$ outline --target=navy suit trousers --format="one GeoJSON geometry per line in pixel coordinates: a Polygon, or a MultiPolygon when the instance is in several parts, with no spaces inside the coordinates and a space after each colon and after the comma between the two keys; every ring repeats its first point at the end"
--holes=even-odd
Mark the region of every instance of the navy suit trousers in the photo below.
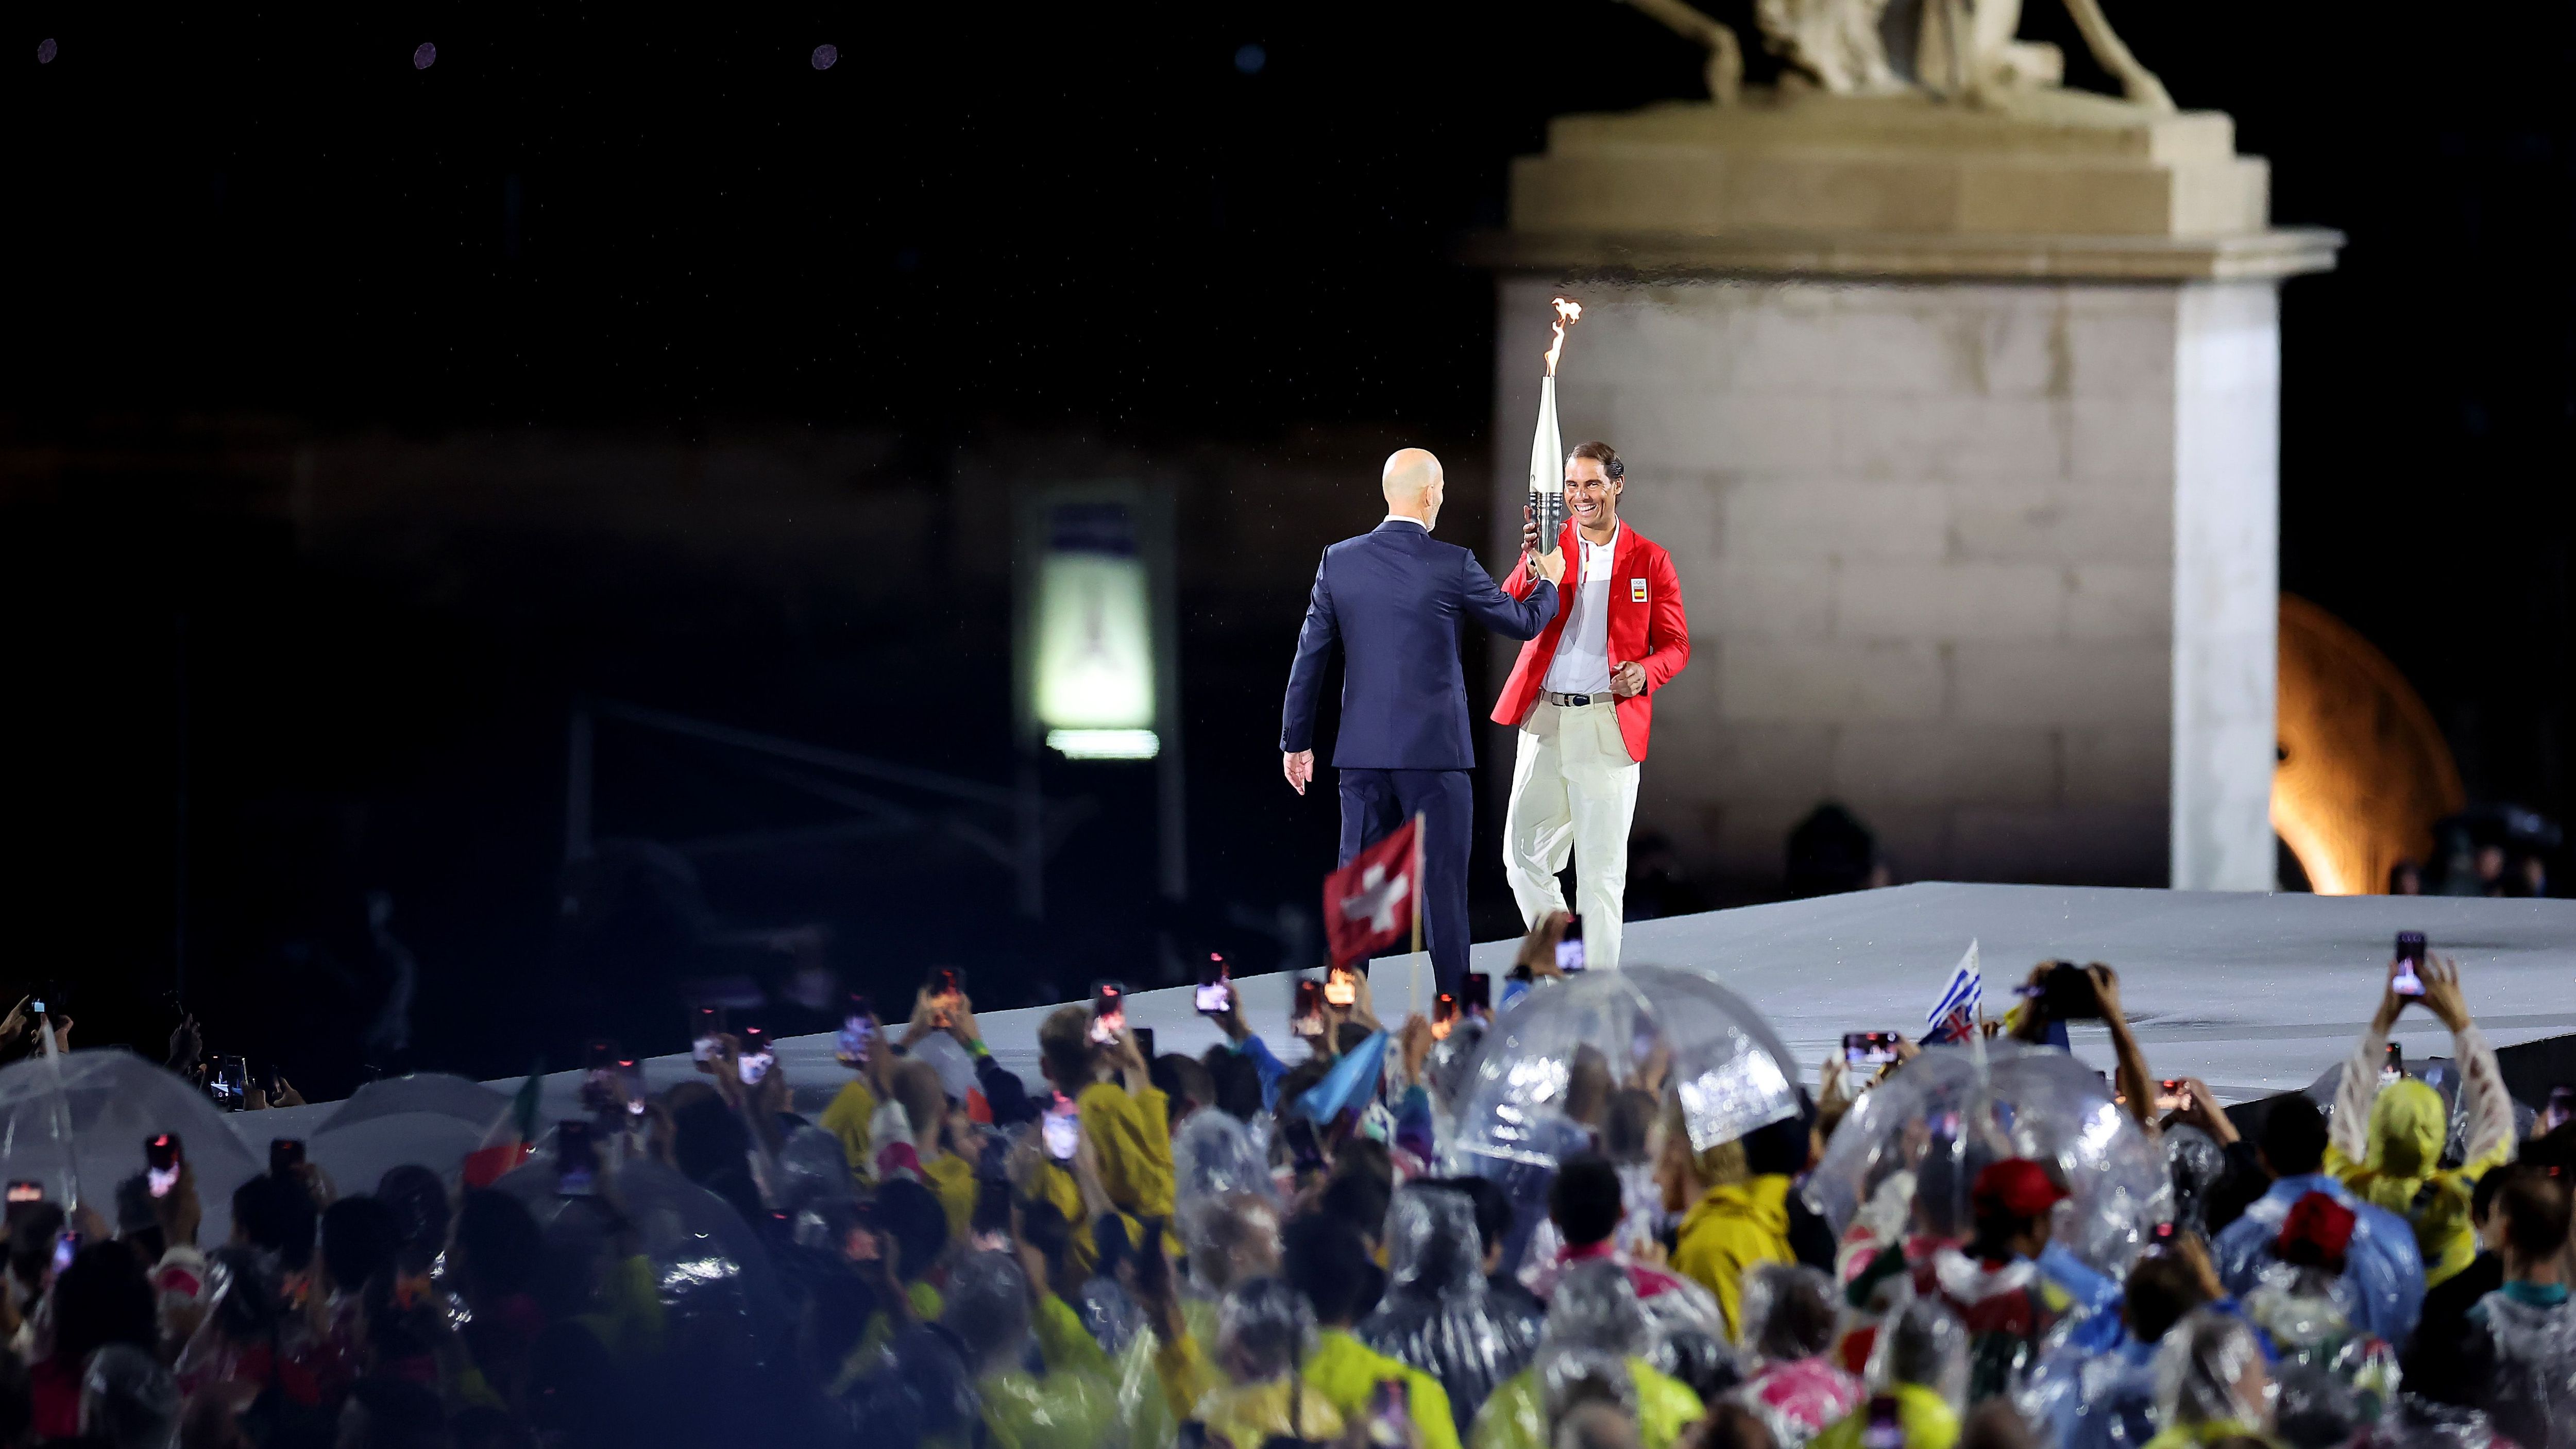
{"type": "Polygon", "coordinates": [[[1468,965],[1468,878],[1472,825],[1472,789],[1468,770],[1343,768],[1337,770],[1340,805],[1340,864],[1348,864],[1361,850],[1397,831],[1415,813],[1423,814],[1424,908],[1426,942],[1440,991],[1457,993],[1468,965]]]}

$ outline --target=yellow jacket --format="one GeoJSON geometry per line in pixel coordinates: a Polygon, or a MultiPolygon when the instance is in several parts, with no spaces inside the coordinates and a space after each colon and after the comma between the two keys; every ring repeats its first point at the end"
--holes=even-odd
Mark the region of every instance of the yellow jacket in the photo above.
{"type": "Polygon", "coordinates": [[[1795,1261],[1788,1240],[1786,1203],[1792,1180],[1783,1175],[1771,1174],[1712,1188],[1688,1210],[1680,1224],[1670,1269],[1703,1284],[1717,1299],[1730,1341],[1739,1337],[1738,1308],[1743,1273],[1755,1263],[1795,1261]]]}
{"type": "MultiPolygon", "coordinates": [[[[1906,1449],[1951,1449],[1960,1436],[1959,1416],[1938,1393],[1921,1385],[1898,1383],[1892,1386],[1906,1449]]],[[[1811,1444],[1811,1449],[1859,1449],[1868,1417],[1868,1404],[1866,1399],[1853,1414],[1826,1428],[1811,1444]]]]}
{"type": "Polygon", "coordinates": [[[977,1186],[972,1165],[954,1153],[944,1153],[922,1162],[921,1170],[925,1185],[929,1187],[944,1209],[951,1243],[963,1244],[967,1238],[977,1198],[977,1186]]]}
{"type": "Polygon", "coordinates": [[[1098,1376],[1052,1370],[1040,1378],[1015,1370],[987,1376],[978,1382],[983,1421],[991,1444],[998,1449],[1097,1449],[1122,1442],[1125,1438],[1111,1386],[1098,1376]]]}
{"type": "MultiPolygon", "coordinates": [[[[1090,1218],[1086,1217],[1079,1186],[1070,1170],[1050,1161],[1040,1170],[1034,1198],[1056,1207],[1071,1227],[1067,1263],[1077,1278],[1087,1280],[1096,1274],[1098,1255],[1090,1218]]],[[[1130,1244],[1142,1242],[1142,1228],[1133,1215],[1121,1213],[1130,1244]]]]}
{"type": "Polygon", "coordinates": [[[613,1353],[625,1358],[644,1358],[660,1353],[665,1343],[666,1318],[658,1290],[657,1274],[650,1259],[640,1255],[623,1258],[609,1271],[589,1311],[575,1318],[613,1353]]]}
{"type": "MultiPolygon", "coordinates": [[[[893,1336],[893,1322],[883,1311],[871,1314],[864,1325],[860,1341],[845,1358],[829,1391],[836,1395],[845,1391],[860,1379],[874,1362],[875,1352],[889,1343],[893,1336]]],[[[925,1281],[914,1281],[906,1285],[905,1292],[915,1322],[926,1323],[935,1321],[943,1311],[944,1301],[937,1289],[925,1281]]]]}
{"type": "Polygon", "coordinates": [[[2469,1207],[2477,1178],[2510,1158],[2515,1147],[2509,1130],[2485,1153],[2452,1170],[2438,1167],[2448,1131],[2448,1115],[2438,1090],[2421,1081],[2406,1077],[2379,1089],[2368,1105],[2366,1160],[2356,1163],[2342,1147],[2330,1142],[2323,1166],[2358,1196],[2407,1220],[2413,1229],[2424,1265],[2426,1287],[2436,1286],[2468,1266],[2477,1253],[2477,1245],[2469,1207]]]}
{"type": "MultiPolygon", "coordinates": [[[[1114,1082],[1096,1082],[1082,1090],[1077,1103],[1082,1132],[1095,1148],[1103,1188],[1115,1207],[1136,1217],[1169,1220],[1173,1213],[1175,1183],[1165,1094],[1152,1086],[1133,1094],[1114,1082]]],[[[1078,1211],[1071,1218],[1081,1222],[1078,1211]]]]}
{"type": "Polygon", "coordinates": [[[1043,1293],[1032,1320],[1032,1331],[1049,1374],[1069,1373],[1108,1384],[1116,1414],[1130,1446],[1158,1446],[1169,1442],[1186,1412],[1212,1376],[1186,1336],[1178,1346],[1167,1348],[1150,1330],[1138,1334],[1115,1356],[1106,1352],[1083,1324],[1078,1313],[1053,1292],[1043,1293]]]}
{"type": "Polygon", "coordinates": [[[1226,1386],[1226,1377],[1209,1362],[1194,1332],[1185,1327],[1177,1342],[1166,1343],[1150,1331],[1138,1341],[1151,1340],[1152,1365],[1162,1387],[1172,1422],[1179,1424],[1195,1417],[1195,1409],[1212,1393],[1226,1386]]]}
{"type": "Polygon", "coordinates": [[[1301,1374],[1346,1420],[1367,1415],[1376,1383],[1396,1378],[1406,1382],[1409,1412],[1423,1449],[1461,1449],[1447,1395],[1436,1378],[1369,1349],[1342,1329],[1324,1329],[1319,1335],[1317,1350],[1306,1360],[1301,1374]]]}
{"type": "MultiPolygon", "coordinates": [[[[1547,1449],[1547,1413],[1535,1366],[1524,1370],[1498,1386],[1477,1413],[1469,1432],[1468,1449],[1547,1449]]],[[[1705,1412],[1702,1400],[1687,1386],[1655,1370],[1642,1359],[1631,1358],[1626,1361],[1637,1392],[1637,1422],[1641,1449],[1666,1449],[1705,1412]]]]}
{"type": "Polygon", "coordinates": [[[1189,1417],[1202,1421],[1212,1439],[1218,1435],[1239,1449],[1256,1449],[1274,1435],[1315,1442],[1337,1439],[1345,1429],[1342,1414],[1302,1377],[1293,1376],[1261,1383],[1223,1386],[1204,1394],[1189,1417]]]}
{"type": "Polygon", "coordinates": [[[874,1181],[869,1125],[879,1103],[864,1079],[853,1075],[838,1092],[819,1117],[819,1125],[838,1139],[853,1176],[862,1182],[874,1181]]]}

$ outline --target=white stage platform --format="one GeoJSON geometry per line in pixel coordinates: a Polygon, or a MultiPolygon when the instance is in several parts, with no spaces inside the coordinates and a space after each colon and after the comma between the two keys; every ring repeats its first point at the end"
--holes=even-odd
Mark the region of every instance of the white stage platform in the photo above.
{"type": "MultiPolygon", "coordinates": [[[[1636,923],[1627,929],[1626,960],[1709,972],[1760,1007],[1811,1076],[1845,1031],[1890,1028],[1914,1036],[1971,937],[1980,941],[1989,1012],[2000,1013],[2031,966],[2050,957],[2107,962],[2120,971],[2125,1005],[2158,1075],[2200,1077],[2230,1103],[2302,1087],[2348,1051],[2374,1009],[2396,931],[2416,928],[2460,962],[2469,1002],[2495,1046],[2576,1031],[2576,901],[2320,896],[1931,883],[1636,923]]],[[[1132,996],[1130,1024],[1155,1027],[1158,1050],[1198,1053],[1222,1038],[1192,1010],[1186,987],[1132,996]]],[[[1291,1061],[1300,1053],[1286,1035],[1290,978],[1283,973],[1241,981],[1248,1021],[1291,1061]]],[[[1003,1063],[1036,1079],[1034,1031],[1042,1010],[984,1017],[987,1040],[1003,1063]]],[[[1381,1018],[1399,1020],[1418,957],[1378,959],[1369,974],[1381,1018]]],[[[2402,1019],[2397,1034],[2411,1056],[2448,1055],[2448,1034],[2418,1008],[2402,1019]]],[[[1473,970],[1507,972],[1516,941],[1474,946],[1473,970]]],[[[2076,1028],[2076,1051],[2100,1068],[2111,1066],[2105,1032],[2076,1028]]],[[[829,1039],[808,1041],[829,1070],[829,1039]]]]}
{"type": "MultiPolygon", "coordinates": [[[[2199,1076],[2228,1103],[2303,1087],[2348,1051],[2373,1009],[2395,932],[2418,928],[2461,964],[2469,1001],[2493,1044],[2500,1046],[2576,1031],[2576,901],[2271,895],[1932,883],[1637,923],[1627,933],[1627,960],[1709,972],[1758,1005],[1802,1064],[1806,1081],[1847,1030],[1894,1029],[1914,1036],[1969,939],[1980,940],[1989,1011],[2000,1012],[2031,965],[2050,957],[2107,962],[2120,970],[2125,1003],[2158,1076],[2199,1076]]],[[[1130,1024],[1155,1028],[1157,1050],[1197,1054],[1222,1039],[1181,987],[1133,994],[1130,1024]]],[[[844,1079],[827,1033],[777,1043],[800,1110],[818,1111],[844,1079]]],[[[1238,981],[1248,1022],[1291,1062],[1303,1054],[1287,1030],[1290,978],[1284,972],[1238,981]]],[[[989,1012],[979,1019],[997,1059],[1038,1087],[1035,1032],[1046,1008],[989,1012]]],[[[1373,962],[1370,977],[1380,1016],[1398,1023],[1418,964],[1424,1002],[1430,990],[1428,961],[1406,955],[1373,962]]],[[[230,1119],[262,1155],[270,1136],[307,1135],[338,1103],[230,1119]]],[[[2397,1034],[2410,1056],[2448,1055],[2448,1034],[2419,1009],[2402,1019],[2397,1034]]],[[[545,1119],[578,1115],[575,1072],[547,1077],[545,1119]]],[[[678,1054],[647,1062],[648,1084],[658,1090],[694,1076],[689,1059],[678,1054]]],[[[1516,941],[1477,944],[1471,964],[1500,978],[1509,967],[1516,941]]],[[[2100,1069],[2112,1065],[2104,1032],[2077,1027],[2076,1052],[2100,1069]]],[[[489,1084],[505,1094],[518,1088],[516,1078],[489,1084]]]]}

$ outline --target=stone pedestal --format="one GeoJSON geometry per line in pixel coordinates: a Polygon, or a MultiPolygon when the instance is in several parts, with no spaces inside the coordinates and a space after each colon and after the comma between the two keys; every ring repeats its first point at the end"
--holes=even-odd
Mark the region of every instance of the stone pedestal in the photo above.
{"type": "MultiPolygon", "coordinates": [[[[1566,118],[1515,174],[1513,230],[1481,248],[1500,274],[1496,437],[1527,435],[1555,294],[1585,303],[1557,383],[1566,441],[1606,438],[1629,460],[1622,514],[1673,552],[1694,624],[1691,667],[1660,694],[1637,826],[1667,832],[1686,859],[1736,875],[1776,876],[1788,827],[1823,799],[1841,800],[1877,831],[1901,876],[2267,890],[2271,885],[2279,278],[2331,264],[2333,234],[2266,228],[2261,162],[2234,156],[2223,115],[2145,116],[2110,101],[2057,94],[2041,116],[1964,110],[1917,99],[1812,98],[1795,106],[1663,107],[1632,116],[1566,118]]],[[[1498,544],[1513,548],[1524,472],[1516,447],[1497,446],[1498,544]]]]}

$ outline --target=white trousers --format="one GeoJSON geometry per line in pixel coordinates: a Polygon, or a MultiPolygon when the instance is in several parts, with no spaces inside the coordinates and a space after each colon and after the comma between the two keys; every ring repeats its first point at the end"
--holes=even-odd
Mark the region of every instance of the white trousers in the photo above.
{"type": "Polygon", "coordinates": [[[1611,702],[1568,708],[1541,699],[1535,703],[1519,730],[1513,780],[1505,821],[1504,860],[1507,876],[1526,924],[1534,924],[1547,912],[1568,909],[1557,877],[1571,856],[1576,874],[1576,893],[1588,967],[1599,969],[1618,966],[1629,837],[1642,766],[1628,755],[1611,702]]]}

